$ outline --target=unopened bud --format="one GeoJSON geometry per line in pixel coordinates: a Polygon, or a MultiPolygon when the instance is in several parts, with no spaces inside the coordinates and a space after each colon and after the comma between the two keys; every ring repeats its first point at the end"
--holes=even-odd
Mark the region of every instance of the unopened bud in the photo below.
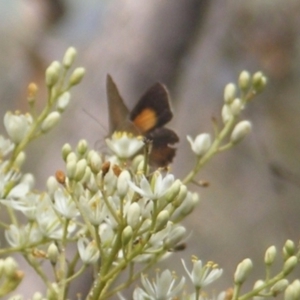
{"type": "Polygon", "coordinates": [[[132,238],[133,234],[133,230],[132,230],[131,226],[127,225],[129,226],[126,226],[122,232],[122,245],[125,246],[129,243],[132,238]]]}
{"type": "Polygon", "coordinates": [[[28,94],[27,99],[30,104],[33,104],[35,101],[38,90],[38,87],[36,83],[33,82],[28,85],[28,92],[27,92],[28,94]]]}
{"type": "Polygon", "coordinates": [[[294,280],[286,289],[284,295],[284,300],[299,300],[300,298],[300,282],[297,278],[297,280],[294,280]]]}
{"type": "Polygon", "coordinates": [[[233,115],[229,106],[230,105],[224,104],[222,108],[222,113],[221,111],[222,119],[223,123],[226,124],[233,116],[233,115]]]}
{"type": "Polygon", "coordinates": [[[77,163],[75,160],[71,160],[66,163],[66,169],[67,177],[70,179],[74,179],[77,163]]]}
{"type": "Polygon", "coordinates": [[[166,249],[169,249],[174,247],[181,242],[184,237],[186,234],[186,229],[182,226],[178,226],[173,229],[165,240],[164,243],[166,249]]]}
{"type": "Polygon", "coordinates": [[[257,72],[253,75],[252,79],[253,87],[257,93],[261,92],[265,87],[267,83],[267,79],[263,74],[262,72],[257,72]]]}
{"type": "MultiPolygon", "coordinates": [[[[58,188],[58,182],[60,183],[57,179],[57,176],[54,177],[55,176],[50,176],[47,180],[46,184],[48,192],[51,195],[55,194],[54,193],[58,188]]],[[[60,179],[61,177],[61,175],[58,176],[60,179]]],[[[57,170],[56,174],[58,172],[57,170]]],[[[64,174],[61,170],[60,172],[62,172],[64,174]]],[[[65,178],[64,179],[65,181],[65,178]]]]}
{"type": "Polygon", "coordinates": [[[61,112],[65,111],[65,110],[69,104],[70,102],[71,96],[70,92],[65,92],[58,98],[57,103],[57,108],[59,112],[61,112]]]}
{"type": "Polygon", "coordinates": [[[48,248],[47,253],[47,255],[49,259],[52,264],[56,264],[59,256],[59,252],[57,246],[56,247],[55,243],[51,243],[48,248]]]}
{"type": "Polygon", "coordinates": [[[236,125],[231,134],[230,141],[234,144],[235,144],[241,141],[251,130],[252,126],[250,122],[246,120],[242,121],[241,121],[236,125]]]}
{"type": "Polygon", "coordinates": [[[141,215],[141,210],[140,206],[137,202],[133,202],[128,209],[127,216],[126,215],[127,223],[127,224],[131,226],[132,228],[136,228],[136,227],[139,223],[141,215]]]}
{"type": "Polygon", "coordinates": [[[291,273],[297,264],[298,262],[298,260],[296,256],[292,256],[288,258],[285,262],[283,267],[283,271],[284,275],[287,275],[291,273]]]}
{"type": "Polygon", "coordinates": [[[87,161],[84,159],[82,159],[77,162],[75,174],[74,178],[76,181],[80,181],[83,177],[85,174],[86,169],[87,165],[87,161]]]}
{"type": "Polygon", "coordinates": [[[173,202],[178,194],[179,194],[181,185],[182,185],[181,181],[178,179],[176,180],[175,180],[171,186],[163,197],[167,202],[173,202]]]}
{"type": "Polygon", "coordinates": [[[162,231],[160,230],[164,229],[168,222],[170,218],[169,212],[167,210],[163,210],[157,215],[155,227],[155,232],[162,231]]]}
{"type": "Polygon", "coordinates": [[[41,300],[46,299],[42,297],[44,296],[39,292],[35,292],[32,297],[32,300],[41,300]]]}
{"type": "Polygon", "coordinates": [[[290,257],[294,255],[296,250],[296,248],[295,243],[291,240],[287,240],[285,243],[285,244],[283,248],[283,252],[284,258],[285,260],[290,257]]]}
{"type": "Polygon", "coordinates": [[[79,141],[77,147],[77,152],[82,156],[87,152],[88,148],[88,144],[86,140],[83,139],[79,141]]]}
{"type": "Polygon", "coordinates": [[[172,205],[175,207],[179,207],[182,203],[185,198],[186,198],[188,191],[187,187],[185,185],[181,184],[180,187],[179,193],[178,194],[175,200],[175,201],[172,202],[172,205]]]}
{"type": "Polygon", "coordinates": [[[226,104],[230,104],[234,99],[236,96],[236,88],[235,84],[231,83],[230,83],[226,85],[224,91],[224,101],[226,104]]]}
{"type": "Polygon", "coordinates": [[[127,170],[123,170],[118,177],[117,182],[117,191],[120,197],[124,197],[127,193],[128,189],[128,181],[132,179],[131,178],[130,174],[127,170]]]}
{"type": "Polygon", "coordinates": [[[238,82],[239,84],[239,88],[243,91],[247,91],[250,87],[251,80],[250,79],[250,73],[247,71],[242,71],[239,76],[238,82]]]}
{"type": "Polygon", "coordinates": [[[277,251],[275,246],[270,246],[266,251],[264,260],[266,265],[272,265],[275,259],[277,251]]]}
{"type": "Polygon", "coordinates": [[[6,277],[11,278],[15,277],[18,267],[18,265],[14,258],[10,257],[8,257],[4,259],[4,261],[3,270],[6,277]]]}
{"type": "Polygon", "coordinates": [[[66,69],[70,68],[74,61],[76,57],[77,53],[76,49],[73,47],[69,47],[65,53],[64,57],[63,58],[63,65],[66,69]]]}
{"type": "Polygon", "coordinates": [[[26,159],[26,156],[25,151],[24,153],[23,151],[19,153],[16,158],[14,162],[15,166],[19,168],[21,168],[23,165],[26,159]]]}
{"type": "Polygon", "coordinates": [[[252,261],[248,258],[246,259],[245,259],[238,265],[234,275],[234,280],[235,284],[239,285],[243,284],[246,279],[251,271],[253,267],[253,265],[252,261]]]}
{"type": "Polygon", "coordinates": [[[101,169],[102,164],[102,160],[99,154],[93,150],[91,150],[88,154],[88,158],[89,164],[91,168],[91,171],[95,174],[99,173],[99,172],[101,169]]]}
{"type": "Polygon", "coordinates": [[[237,99],[234,99],[230,106],[231,113],[235,116],[238,116],[243,108],[243,106],[241,100],[239,98],[235,98],[237,99]]]}
{"type": "MultiPolygon", "coordinates": [[[[259,288],[265,284],[266,283],[262,280],[257,280],[254,285],[253,289],[255,289],[259,288]]],[[[259,296],[255,296],[254,298],[253,296],[253,300],[265,300],[265,297],[259,296]]],[[[261,292],[263,292],[262,290],[261,292]]]]}
{"type": "Polygon", "coordinates": [[[61,116],[59,112],[55,111],[49,114],[42,123],[41,128],[41,129],[44,133],[48,131],[54,127],[59,121],[61,116]]]}
{"type": "Polygon", "coordinates": [[[46,80],[46,84],[48,87],[52,87],[58,82],[60,74],[61,66],[59,62],[56,61],[52,63],[51,64],[46,70],[45,78],[46,80]]]}
{"type": "Polygon", "coordinates": [[[76,68],[71,75],[69,80],[69,84],[72,86],[79,84],[83,78],[85,74],[85,69],[83,68],[76,68]]]}
{"type": "Polygon", "coordinates": [[[64,161],[66,161],[68,156],[72,151],[72,146],[71,148],[70,144],[67,143],[63,145],[62,150],[62,157],[64,161]]]}
{"type": "Polygon", "coordinates": [[[274,297],[278,296],[281,293],[286,289],[289,284],[289,281],[286,279],[282,279],[276,283],[272,286],[270,290],[273,296],[274,297]]]}

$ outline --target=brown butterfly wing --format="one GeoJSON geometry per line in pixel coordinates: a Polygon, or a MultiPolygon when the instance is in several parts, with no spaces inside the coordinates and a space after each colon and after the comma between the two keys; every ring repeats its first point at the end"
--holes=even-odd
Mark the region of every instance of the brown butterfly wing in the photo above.
{"type": "Polygon", "coordinates": [[[146,138],[152,141],[152,150],[150,154],[150,163],[160,167],[164,167],[170,164],[173,160],[176,154],[176,149],[171,146],[178,142],[179,142],[179,138],[177,134],[173,131],[167,128],[163,127],[161,128],[157,128],[146,135],[146,138]]]}
{"type": "Polygon", "coordinates": [[[170,105],[168,92],[164,85],[157,83],[149,89],[146,92],[140,99],[136,105],[130,113],[129,118],[134,124],[141,132],[141,133],[145,133],[162,126],[169,122],[173,116],[170,105]]]}
{"type": "Polygon", "coordinates": [[[109,133],[111,134],[117,130],[122,131],[126,131],[136,133],[136,131],[131,123],[128,118],[129,114],[129,110],[124,103],[123,99],[120,94],[116,85],[111,76],[108,73],[106,83],[107,99],[108,103],[109,121],[109,133]]]}

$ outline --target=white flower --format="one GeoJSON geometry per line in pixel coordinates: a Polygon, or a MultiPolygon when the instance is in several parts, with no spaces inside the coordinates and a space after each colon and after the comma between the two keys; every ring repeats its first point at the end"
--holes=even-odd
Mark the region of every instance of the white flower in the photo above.
{"type": "Polygon", "coordinates": [[[5,139],[1,134],[0,136],[0,158],[4,157],[5,156],[11,152],[14,148],[14,144],[8,139],[5,139]]]}
{"type": "Polygon", "coordinates": [[[55,200],[54,204],[54,208],[63,216],[68,219],[71,219],[76,217],[79,213],[75,203],[71,197],[71,196],[64,193],[62,189],[59,189],[55,191],[54,196],[54,200],[55,200]]]}
{"type": "Polygon", "coordinates": [[[193,268],[192,272],[189,272],[183,259],[182,263],[194,286],[198,289],[199,289],[208,285],[219,278],[222,274],[224,270],[216,268],[216,265],[211,262],[208,262],[204,267],[201,260],[194,259],[193,262],[193,268]]]}
{"type": "Polygon", "coordinates": [[[102,195],[100,191],[98,191],[92,198],[88,199],[84,196],[80,196],[80,202],[81,208],[85,213],[86,218],[94,225],[99,225],[104,222],[108,214],[108,210],[103,199],[102,200],[102,195]]]}
{"type": "Polygon", "coordinates": [[[125,132],[116,132],[112,135],[112,139],[107,138],[106,141],[108,147],[114,152],[116,156],[122,159],[129,158],[133,156],[135,154],[140,150],[141,150],[144,145],[144,142],[140,138],[132,136],[132,135],[125,132]]]}
{"type": "Polygon", "coordinates": [[[5,230],[5,237],[10,246],[14,247],[18,247],[22,248],[28,245],[41,241],[42,237],[42,235],[40,231],[35,227],[31,224],[27,224],[26,226],[18,228],[18,227],[14,225],[10,225],[9,229],[5,230]]]}
{"type": "Polygon", "coordinates": [[[192,150],[197,156],[202,156],[207,152],[211,145],[211,138],[209,134],[205,133],[201,134],[200,134],[193,140],[191,136],[187,136],[187,140],[190,142],[192,150]]]}
{"type": "Polygon", "coordinates": [[[133,298],[135,300],[145,299],[154,300],[170,300],[175,298],[181,292],[183,287],[185,283],[185,279],[186,278],[182,277],[179,283],[175,287],[175,276],[168,270],[164,270],[159,276],[159,273],[156,274],[156,281],[149,281],[144,274],[141,277],[141,281],[144,289],[138,288],[134,291],[133,298]]]}
{"type": "Polygon", "coordinates": [[[31,127],[33,120],[30,114],[23,115],[18,113],[13,114],[12,112],[7,112],[4,117],[4,125],[9,136],[14,143],[20,143],[24,137],[25,137],[31,127]]]}
{"type": "MultiPolygon", "coordinates": [[[[54,210],[48,195],[46,195],[41,204],[37,207],[36,218],[39,228],[43,234],[45,236],[49,238],[56,239],[61,239],[63,235],[63,221],[57,215],[54,210]]],[[[68,234],[68,238],[70,236],[72,232],[76,229],[76,225],[74,222],[70,222],[69,221],[67,230],[68,234]]]]}
{"type": "Polygon", "coordinates": [[[133,190],[145,198],[155,200],[163,196],[168,190],[172,185],[174,181],[174,177],[172,174],[168,174],[163,178],[161,174],[160,173],[156,176],[155,180],[154,185],[152,188],[147,178],[143,175],[142,174],[142,178],[140,181],[140,187],[136,186],[135,184],[130,181],[128,181],[128,183],[133,190]]]}
{"type": "Polygon", "coordinates": [[[79,254],[82,261],[86,264],[92,264],[96,263],[100,256],[100,253],[96,246],[95,242],[93,241],[89,242],[87,238],[80,238],[77,243],[79,254]]]}

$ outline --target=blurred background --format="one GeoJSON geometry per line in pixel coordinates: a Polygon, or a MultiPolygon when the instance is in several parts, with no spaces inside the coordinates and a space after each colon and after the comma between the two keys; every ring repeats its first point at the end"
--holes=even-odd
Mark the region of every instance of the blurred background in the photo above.
{"type": "MultiPolygon", "coordinates": [[[[104,139],[108,131],[105,79],[107,72],[113,76],[128,106],[132,107],[146,89],[158,80],[168,86],[172,98],[175,116],[169,126],[178,132],[181,140],[172,170],[178,177],[183,177],[196,161],[185,138],[187,134],[194,136],[203,132],[212,133],[212,117],[219,119],[223,100],[223,90],[226,83],[236,81],[240,72],[245,69],[251,72],[263,71],[269,79],[266,91],[252,102],[242,117],[253,121],[253,132],[240,144],[232,150],[215,157],[203,170],[197,178],[210,181],[210,188],[189,187],[200,194],[200,204],[184,223],[191,234],[187,241],[187,249],[174,255],[162,263],[161,268],[169,267],[180,275],[184,273],[179,258],[189,259],[193,253],[204,261],[215,260],[225,271],[217,286],[222,290],[232,286],[232,275],[238,263],[246,257],[252,257],[254,264],[253,279],[264,278],[263,259],[265,249],[272,244],[281,249],[287,237],[298,243],[300,227],[300,200],[299,196],[300,176],[300,138],[299,134],[300,92],[300,2],[295,0],[255,0],[251,1],[219,0],[105,0],[101,1],[91,0],[11,0],[0,2],[0,102],[2,116],[8,110],[27,110],[26,89],[29,82],[34,81],[40,85],[38,106],[45,105],[44,74],[45,68],[54,60],[60,60],[68,46],[75,46],[78,51],[77,66],[84,66],[87,72],[83,82],[73,90],[73,100],[62,121],[50,134],[32,143],[27,154],[26,171],[37,175],[37,189],[44,189],[46,179],[64,166],[60,155],[62,146],[66,141],[75,147],[79,139],[86,138],[91,146],[102,150],[105,146],[104,139]],[[284,176],[278,176],[273,167],[275,163],[284,172],[284,176]]],[[[41,288],[28,269],[20,290],[30,297],[33,291],[41,288]]],[[[77,285],[75,292],[83,291],[84,287],[77,285]]]]}

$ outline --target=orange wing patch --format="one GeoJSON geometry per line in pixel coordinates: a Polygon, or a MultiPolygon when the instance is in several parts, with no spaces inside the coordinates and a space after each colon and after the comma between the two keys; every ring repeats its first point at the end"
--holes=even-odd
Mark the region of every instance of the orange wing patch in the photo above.
{"type": "Polygon", "coordinates": [[[149,108],[145,108],[137,115],[133,121],[134,125],[139,129],[140,129],[142,133],[146,132],[152,129],[156,126],[157,122],[157,115],[155,111],[153,109],[149,108]]]}

